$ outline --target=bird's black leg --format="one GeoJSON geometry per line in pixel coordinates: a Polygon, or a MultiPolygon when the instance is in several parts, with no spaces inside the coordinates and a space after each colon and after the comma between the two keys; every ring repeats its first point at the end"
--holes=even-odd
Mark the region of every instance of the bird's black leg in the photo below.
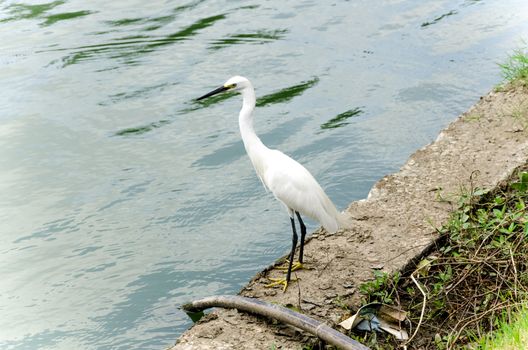
{"type": "Polygon", "coordinates": [[[301,240],[300,244],[299,261],[302,265],[303,259],[303,254],[304,244],[306,232],[306,227],[299,213],[300,212],[295,212],[299,222],[301,231],[301,240]]]}
{"type": "Polygon", "coordinates": [[[289,260],[289,263],[287,273],[286,280],[287,284],[290,281],[292,266],[294,258],[297,242],[298,238],[293,217],[290,217],[293,235],[292,240],[292,248],[289,260]]]}

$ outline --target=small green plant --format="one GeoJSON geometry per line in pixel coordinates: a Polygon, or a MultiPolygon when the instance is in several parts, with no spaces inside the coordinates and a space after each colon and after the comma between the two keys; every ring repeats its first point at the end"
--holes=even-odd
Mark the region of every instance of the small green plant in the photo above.
{"type": "MultiPolygon", "coordinates": [[[[528,172],[521,172],[519,175],[519,182],[511,183],[511,187],[515,190],[522,193],[526,193],[528,189],[528,172]]],[[[523,210],[524,208],[524,202],[523,204],[523,210]]]]}
{"type": "Polygon", "coordinates": [[[449,335],[447,335],[442,336],[438,333],[436,333],[434,339],[434,343],[437,349],[439,350],[443,350],[447,349],[449,342],[450,344],[451,338],[449,335]]]}
{"type": "Polygon", "coordinates": [[[366,302],[371,302],[376,301],[387,304],[393,304],[393,295],[396,289],[396,287],[400,278],[400,274],[391,275],[382,271],[374,270],[374,280],[366,282],[360,285],[360,291],[364,296],[366,298],[366,302]]]}
{"type": "Polygon", "coordinates": [[[349,306],[348,305],[343,299],[341,296],[338,296],[332,300],[334,304],[342,309],[347,310],[349,310],[349,306]]]}

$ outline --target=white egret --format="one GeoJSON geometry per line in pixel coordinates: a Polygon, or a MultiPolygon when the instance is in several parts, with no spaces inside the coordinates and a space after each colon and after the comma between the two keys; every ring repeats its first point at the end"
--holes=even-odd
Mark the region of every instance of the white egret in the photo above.
{"type": "Polygon", "coordinates": [[[302,268],[304,243],[306,232],[307,231],[300,214],[305,215],[317,221],[329,232],[334,232],[345,223],[344,215],[339,212],[321,187],[307,169],[299,163],[283,153],[277,150],[270,149],[264,145],[254,131],[252,114],[256,103],[256,98],[253,86],[248,79],[240,76],[233,76],[224,85],[196,99],[201,100],[213,95],[226,91],[236,91],[241,93],[243,98],[243,104],[239,114],[239,126],[242,139],[247,153],[253,165],[257,175],[266,189],[270,190],[273,194],[285,207],[290,218],[293,235],[291,252],[289,258],[286,279],[269,279],[275,282],[267,286],[283,285],[285,291],[291,278],[291,272],[302,268]],[[297,217],[301,232],[301,239],[298,263],[293,264],[294,256],[298,239],[294,217],[297,217]]]}

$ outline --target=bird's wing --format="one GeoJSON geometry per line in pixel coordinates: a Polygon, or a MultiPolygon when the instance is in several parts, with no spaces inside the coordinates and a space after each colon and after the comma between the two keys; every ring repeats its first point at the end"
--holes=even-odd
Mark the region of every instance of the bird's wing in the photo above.
{"type": "Polygon", "coordinates": [[[272,150],[264,171],[262,179],[267,187],[271,190],[275,197],[289,208],[302,214],[306,215],[319,222],[329,231],[333,232],[337,230],[339,225],[338,218],[339,214],[334,205],[321,187],[307,169],[299,163],[281,152],[276,150],[272,150]]]}

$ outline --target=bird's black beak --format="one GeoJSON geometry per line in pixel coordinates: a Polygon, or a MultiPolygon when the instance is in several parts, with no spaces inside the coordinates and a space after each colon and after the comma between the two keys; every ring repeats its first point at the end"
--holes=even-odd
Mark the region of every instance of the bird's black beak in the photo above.
{"type": "Polygon", "coordinates": [[[225,91],[229,89],[228,87],[222,86],[218,88],[196,99],[196,101],[198,101],[214,95],[225,91]]]}

